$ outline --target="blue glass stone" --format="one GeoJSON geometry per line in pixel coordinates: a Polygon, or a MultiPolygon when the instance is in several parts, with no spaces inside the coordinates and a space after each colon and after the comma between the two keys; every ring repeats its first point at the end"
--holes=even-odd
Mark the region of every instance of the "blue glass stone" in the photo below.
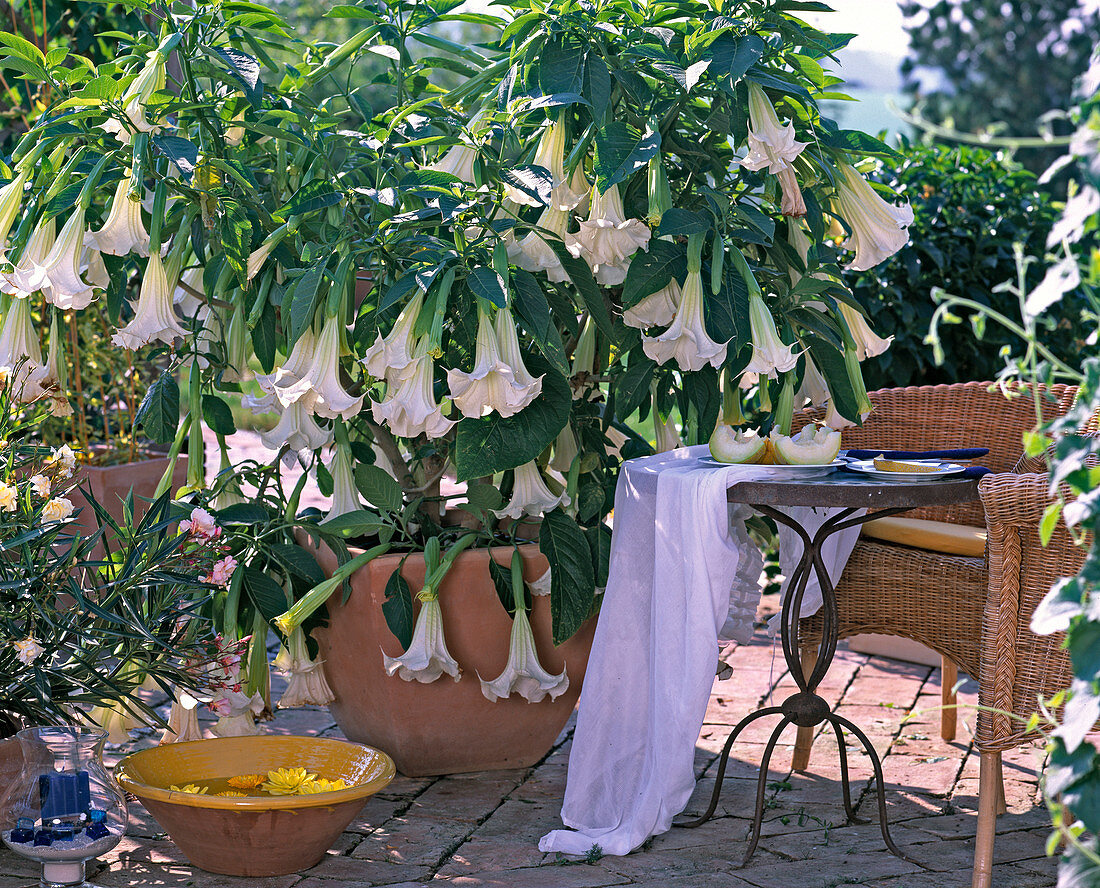
{"type": "Polygon", "coordinates": [[[72,824],[64,823],[52,827],[51,831],[53,841],[57,842],[68,841],[73,841],[74,837],[74,829],[72,824]]]}
{"type": "Polygon", "coordinates": [[[24,844],[33,842],[35,835],[34,828],[16,827],[10,832],[10,842],[24,844]]]}
{"type": "Polygon", "coordinates": [[[85,832],[88,838],[95,840],[107,837],[109,835],[109,831],[103,822],[100,820],[91,822],[86,829],[85,832]]]}
{"type": "Polygon", "coordinates": [[[40,829],[35,833],[33,842],[34,846],[41,846],[48,847],[52,845],[52,830],[48,829],[40,829]]]}
{"type": "Polygon", "coordinates": [[[106,818],[106,812],[100,809],[88,808],[87,815],[91,822],[96,823],[103,822],[106,818]]]}

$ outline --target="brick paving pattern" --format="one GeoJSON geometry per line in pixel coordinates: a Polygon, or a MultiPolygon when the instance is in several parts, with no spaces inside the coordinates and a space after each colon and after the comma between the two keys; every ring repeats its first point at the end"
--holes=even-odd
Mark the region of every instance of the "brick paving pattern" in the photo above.
{"type": "MultiPolygon", "coordinates": [[[[948,744],[939,737],[940,672],[929,668],[850,652],[842,645],[820,692],[867,733],[883,758],[892,836],[914,864],[889,855],[880,836],[869,762],[858,746],[849,746],[854,798],[864,824],[845,824],[834,736],[818,736],[808,773],[790,772],[794,727],[788,728],[772,759],[764,830],[757,853],[745,869],[737,868],[746,846],[756,788],[756,766],[775,719],[760,720],[743,733],[734,748],[716,819],[695,830],[673,829],[627,857],[572,858],[538,851],[537,838],[558,826],[572,732],[570,723],[547,758],[531,769],[415,779],[400,777],[370,801],[319,865],[297,875],[245,879],[209,874],[192,867],[137,801],[132,804],[128,836],[112,853],[89,865],[89,878],[105,888],[132,886],[169,888],[413,888],[427,883],[466,888],[567,888],[834,888],[853,884],[875,888],[967,888],[970,884],[977,802],[978,757],[970,741],[977,690],[972,682],[961,687],[959,739],[948,744]]],[[[994,885],[1000,888],[1053,888],[1057,863],[1043,852],[1051,827],[1037,787],[1042,748],[1034,744],[1004,753],[1007,813],[999,818],[994,885]]],[[[732,725],[764,701],[780,702],[794,687],[780,656],[759,630],[755,642],[725,652],[735,671],[730,679],[715,683],[694,758],[699,784],[686,813],[702,814],[709,800],[718,753],[732,725]]],[[[326,709],[281,711],[265,728],[274,732],[341,737],[326,709]]],[[[0,852],[0,888],[29,888],[38,884],[36,866],[4,850],[0,852]]],[[[126,748],[111,748],[111,760],[155,740],[151,731],[126,748]]],[[[255,447],[242,435],[236,458],[255,447]]],[[[775,609],[775,595],[766,596],[761,616],[775,609]]]]}

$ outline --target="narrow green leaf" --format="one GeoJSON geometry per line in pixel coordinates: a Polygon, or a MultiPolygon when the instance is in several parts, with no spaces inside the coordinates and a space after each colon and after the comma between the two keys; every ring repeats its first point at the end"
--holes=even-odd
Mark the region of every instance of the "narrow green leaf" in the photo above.
{"type": "Polygon", "coordinates": [[[385,599],[382,609],[388,628],[405,650],[411,645],[414,626],[414,617],[411,591],[408,582],[401,576],[399,566],[391,575],[385,588],[385,599]]]}
{"type": "Polygon", "coordinates": [[[540,530],[539,548],[549,561],[551,572],[551,607],[554,643],[559,645],[574,634],[587,618],[591,610],[596,588],[592,551],[583,529],[560,508],[544,515],[540,530]]]}
{"type": "Polygon", "coordinates": [[[142,425],[146,435],[154,442],[166,444],[173,441],[180,418],[180,389],[173,374],[166,369],[148,390],[138,409],[135,420],[142,425]]]}

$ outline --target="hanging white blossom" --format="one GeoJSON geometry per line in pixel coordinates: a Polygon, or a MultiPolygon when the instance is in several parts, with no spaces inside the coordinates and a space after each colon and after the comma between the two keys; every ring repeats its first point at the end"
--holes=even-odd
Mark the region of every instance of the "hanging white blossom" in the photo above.
{"type": "Polygon", "coordinates": [[[391,657],[383,652],[385,672],[390,676],[398,675],[402,680],[431,683],[445,674],[450,675],[456,682],[460,680],[460,667],[447,648],[444,634],[441,608],[435,596],[422,601],[409,648],[400,657],[391,657]]]}
{"type": "Polygon", "coordinates": [[[13,179],[0,189],[0,265],[7,261],[6,254],[9,233],[21,211],[24,191],[29,174],[29,170],[18,170],[13,179]]]}
{"type": "Polygon", "coordinates": [[[530,622],[523,607],[518,607],[513,618],[508,661],[502,674],[490,682],[479,677],[483,695],[491,702],[507,698],[515,692],[531,703],[536,703],[548,697],[553,701],[567,691],[569,684],[566,668],[558,675],[551,675],[540,663],[530,622]]]}
{"type": "Polygon", "coordinates": [[[750,81],[747,84],[748,91],[750,124],[748,134],[749,153],[741,162],[742,166],[754,171],[767,168],[770,173],[777,174],[790,167],[793,162],[809,144],[796,141],[793,121],[781,126],[771,101],[758,85],[750,81]]]}
{"type": "Polygon", "coordinates": [[[847,267],[851,270],[862,271],[874,267],[901,249],[909,240],[908,226],[912,224],[914,217],[911,205],[896,206],[885,201],[861,175],[849,164],[842,163],[838,165],[842,176],[837,185],[835,211],[851,228],[851,234],[842,246],[856,253],[852,261],[847,267]]]}
{"type": "Polygon", "coordinates": [[[643,349],[646,355],[661,365],[673,359],[682,370],[697,371],[708,363],[717,368],[726,360],[727,344],[714,341],[706,331],[703,315],[703,287],[700,269],[689,270],[682,291],[682,297],[675,316],[668,330],[656,337],[643,336],[643,349]]]}
{"type": "Polygon", "coordinates": [[[750,294],[749,307],[752,353],[752,357],[745,369],[745,373],[754,373],[776,380],[779,373],[789,372],[796,366],[798,358],[793,346],[786,345],[781,340],[773,317],[759,293],[754,292],[750,294]]]}
{"type": "Polygon", "coordinates": [[[671,418],[662,418],[657,410],[653,408],[652,412],[654,420],[655,438],[655,449],[658,453],[671,451],[684,446],[674,422],[671,418]]]}
{"type": "Polygon", "coordinates": [[[561,506],[567,506],[570,502],[570,498],[564,491],[558,495],[553,494],[546,484],[536,462],[530,461],[514,469],[513,491],[510,500],[502,510],[493,510],[498,519],[507,517],[516,520],[520,519],[524,514],[537,516],[561,506]]]}
{"type": "Polygon", "coordinates": [[[130,196],[133,185],[132,172],[128,171],[126,176],[116,186],[109,213],[101,228],[97,231],[87,234],[86,243],[102,253],[118,256],[123,256],[133,253],[146,258],[149,253],[150,239],[142,218],[142,204],[140,200],[132,200],[130,196]]]}
{"type": "Polygon", "coordinates": [[[276,409],[282,410],[279,420],[273,429],[260,433],[261,443],[270,450],[277,451],[286,445],[294,452],[313,451],[328,444],[332,439],[332,431],[321,427],[313,415],[300,403],[294,403],[284,408],[277,404],[276,409]]]}
{"type": "MultiPolygon", "coordinates": [[[[479,308],[479,324],[476,342],[473,370],[469,372],[453,369],[447,370],[448,383],[452,400],[464,416],[481,417],[495,411],[503,417],[514,415],[530,403],[541,388],[541,377],[537,380],[530,377],[520,360],[519,367],[514,367],[501,353],[500,340],[487,313],[479,308]],[[523,367],[519,380],[516,372],[523,367]]],[[[512,324],[509,316],[506,323],[512,324]]]]}
{"type": "Polygon", "coordinates": [[[28,297],[48,286],[48,281],[45,274],[44,261],[50,252],[55,240],[56,225],[55,217],[40,220],[27,241],[18,259],[13,262],[13,271],[9,273],[0,273],[0,287],[5,293],[19,297],[28,297]]]}
{"type": "Polygon", "coordinates": [[[161,736],[160,743],[186,742],[203,739],[203,734],[198,719],[198,709],[199,701],[191,695],[177,689],[175,693],[168,720],[168,726],[161,736]]]}
{"type": "MultiPolygon", "coordinates": [[[[570,280],[558,256],[547,242],[543,233],[532,230],[516,243],[514,248],[509,251],[509,259],[519,267],[532,272],[546,272],[550,282],[566,282],[570,280]]],[[[571,217],[569,212],[550,207],[544,210],[537,223],[538,227],[549,233],[552,238],[562,241],[567,248],[573,243],[573,236],[568,231],[571,217]]]]}
{"type": "MultiPolygon", "coordinates": [[[[551,198],[549,208],[560,211],[572,211],[587,197],[587,189],[578,192],[573,190],[572,181],[579,181],[574,177],[566,177],[564,166],[566,135],[565,124],[555,120],[543,132],[532,163],[549,171],[552,178],[551,198]]],[[[506,188],[506,197],[518,204],[530,206],[543,206],[538,199],[509,184],[506,188]]]]}
{"type": "Polygon", "coordinates": [[[261,732],[254,718],[263,712],[264,704],[262,696],[258,692],[250,696],[233,688],[227,688],[220,691],[209,706],[220,716],[212,729],[215,736],[222,737],[251,736],[261,732]]]}
{"type": "Polygon", "coordinates": [[[130,742],[130,731],[145,726],[145,722],[134,714],[123,702],[117,702],[109,705],[93,707],[85,716],[87,721],[108,733],[107,741],[112,744],[121,744],[130,742]]]}
{"type": "Polygon", "coordinates": [[[345,447],[337,445],[331,462],[328,469],[333,482],[333,491],[331,507],[323,520],[328,521],[341,515],[362,509],[362,505],[354,479],[350,451],[345,447]]]}
{"type": "Polygon", "coordinates": [[[553,447],[553,455],[549,463],[549,467],[563,474],[567,473],[572,463],[579,451],[577,440],[570,424],[568,422],[555,439],[553,447]]]}
{"type": "Polygon", "coordinates": [[[16,375],[9,380],[13,392],[25,402],[33,401],[44,394],[43,383],[47,371],[43,364],[39,341],[31,322],[29,302],[27,298],[13,297],[0,329],[0,366],[16,375]]]}
{"type": "Polygon", "coordinates": [[[146,63],[127,89],[120,102],[130,126],[128,127],[122,121],[110,118],[100,125],[105,132],[115,134],[122,143],[129,144],[132,139],[131,128],[139,132],[154,133],[162,129],[148,120],[146,107],[153,94],[164,89],[166,84],[165,59],[159,52],[153,51],[148,54],[146,63]]]}
{"type": "Polygon", "coordinates": [[[441,405],[436,401],[433,391],[434,377],[434,362],[428,352],[428,337],[424,335],[416,347],[411,363],[402,369],[403,376],[399,379],[388,382],[386,396],[381,402],[372,402],[371,409],[374,421],[389,428],[391,432],[399,437],[412,439],[423,433],[429,438],[440,438],[454,426],[456,422],[443,417],[441,405]]]}
{"type": "Polygon", "coordinates": [[[626,325],[640,329],[669,326],[674,319],[682,297],[680,284],[673,278],[665,287],[645,297],[633,306],[623,311],[623,321],[626,325]]]}
{"type": "Polygon", "coordinates": [[[322,666],[323,661],[310,659],[304,630],[299,626],[291,634],[280,650],[274,661],[274,666],[287,676],[288,684],[277,705],[279,709],[307,706],[325,706],[336,698],[326,680],[322,666]]]}
{"type": "Polygon", "coordinates": [[[863,314],[851,306],[843,302],[838,302],[840,311],[854,339],[858,360],[862,361],[869,357],[875,357],[885,352],[891,346],[894,336],[883,338],[874,333],[863,314]]]}
{"type": "Polygon", "coordinates": [[[424,291],[419,288],[413,297],[400,313],[390,333],[385,338],[378,332],[374,343],[368,349],[364,357],[364,364],[370,376],[376,379],[384,379],[388,382],[398,381],[409,370],[414,360],[414,344],[413,329],[423,305],[424,291]]]}
{"type": "Polygon", "coordinates": [[[354,397],[344,390],[339,377],[341,332],[342,322],[336,314],[325,320],[314,350],[302,336],[295,345],[286,363],[299,378],[291,383],[289,375],[276,379],[276,391],[285,407],[300,402],[306,410],[322,417],[350,419],[359,413],[363,404],[363,396],[354,397]]]}
{"type": "Polygon", "coordinates": [[[597,185],[591,192],[591,204],[588,219],[580,223],[580,229],[568,245],[569,252],[576,258],[583,257],[592,269],[597,281],[606,286],[617,286],[625,280],[630,258],[639,250],[646,250],[652,233],[641,219],[627,219],[618,186],[613,185],[601,194],[597,185]]]}
{"type": "Polygon", "coordinates": [[[94,288],[81,278],[81,268],[86,234],[85,227],[85,210],[79,206],[65,223],[42,263],[42,270],[48,289],[43,290],[47,300],[62,310],[80,310],[86,308],[95,298],[94,288]]]}
{"type": "Polygon", "coordinates": [[[168,279],[164,263],[159,253],[154,252],[149,256],[137,303],[134,307],[134,316],[129,323],[112,336],[112,341],[115,345],[132,350],[155,341],[161,341],[171,345],[175,340],[186,337],[187,332],[180,324],[173,311],[173,295],[176,281],[168,279]]]}

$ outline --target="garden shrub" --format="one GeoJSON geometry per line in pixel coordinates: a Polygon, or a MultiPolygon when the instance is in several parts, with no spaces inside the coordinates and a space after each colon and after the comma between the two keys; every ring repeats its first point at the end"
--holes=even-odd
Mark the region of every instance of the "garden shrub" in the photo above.
{"type": "MultiPolygon", "coordinates": [[[[905,195],[915,210],[910,242],[889,261],[865,272],[847,274],[846,281],[866,309],[876,333],[895,336],[892,348],[864,368],[868,388],[993,379],[1006,365],[1000,351],[1007,344],[1018,354],[1021,342],[1001,327],[984,329],[984,336],[974,337],[970,322],[940,327],[945,356],[942,366],[934,363],[931,346],[924,342],[935,307],[930,294],[934,286],[971,299],[1011,317],[1020,316],[1017,296],[996,290],[998,285],[1018,277],[1013,245],[1020,242],[1027,256],[1043,256],[1048,235],[1059,213],[1059,204],[1040,186],[1034,174],[1016,167],[1002,155],[977,147],[909,144],[903,142],[898,158],[881,157],[871,179],[905,195]]],[[[1083,343],[1078,340],[1083,300],[1069,296],[1045,317],[1044,343],[1068,363],[1075,363],[1083,343]]],[[[1027,269],[1027,291],[1042,279],[1043,269],[1034,263],[1027,269]]]]}

